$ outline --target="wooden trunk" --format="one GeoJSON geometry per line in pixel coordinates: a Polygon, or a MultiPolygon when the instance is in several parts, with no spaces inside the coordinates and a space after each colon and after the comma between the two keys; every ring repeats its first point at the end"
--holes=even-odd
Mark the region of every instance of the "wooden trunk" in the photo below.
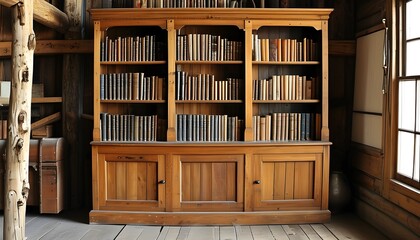
{"type": "MultiPolygon", "coordinates": [[[[30,192],[27,202],[27,206],[40,206],[40,213],[59,213],[64,207],[64,197],[63,184],[64,176],[63,169],[64,147],[64,138],[44,138],[42,139],[31,139],[30,144],[29,162],[30,167],[29,170],[30,192]]],[[[0,159],[0,192],[3,197],[4,191],[4,182],[4,160],[2,156],[0,159]]],[[[0,153],[4,156],[6,147],[6,140],[0,140],[0,153]]],[[[0,206],[3,210],[3,198],[0,198],[0,206]]]]}

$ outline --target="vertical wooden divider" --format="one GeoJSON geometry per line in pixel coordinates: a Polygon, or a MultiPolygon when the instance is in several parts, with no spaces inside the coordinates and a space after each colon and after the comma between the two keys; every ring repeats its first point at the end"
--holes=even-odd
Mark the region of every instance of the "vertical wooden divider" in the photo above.
{"type": "Polygon", "coordinates": [[[167,60],[168,70],[168,87],[167,85],[168,93],[167,105],[168,111],[168,121],[167,140],[168,142],[172,141],[176,141],[176,117],[175,94],[175,71],[176,49],[176,31],[174,27],[174,19],[167,19],[167,40],[168,56],[167,60]]]}
{"type": "Polygon", "coordinates": [[[244,122],[245,120],[244,140],[245,142],[253,140],[252,117],[252,78],[252,20],[245,20],[245,64],[245,79],[244,77],[245,83],[245,97],[244,101],[245,105],[245,117],[244,122]]]}

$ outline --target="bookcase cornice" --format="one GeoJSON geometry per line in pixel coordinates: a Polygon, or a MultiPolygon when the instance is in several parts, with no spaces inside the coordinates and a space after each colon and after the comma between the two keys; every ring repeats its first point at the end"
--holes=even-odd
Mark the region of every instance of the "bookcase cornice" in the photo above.
{"type": "Polygon", "coordinates": [[[92,20],[114,20],[125,20],[148,19],[176,19],[214,19],[212,20],[222,19],[231,20],[235,19],[250,20],[329,20],[329,15],[334,9],[329,9],[317,8],[313,9],[291,8],[208,8],[196,8],[192,9],[186,8],[181,9],[177,8],[164,8],[160,9],[154,8],[119,8],[117,9],[93,9],[89,10],[92,16],[92,20]]]}

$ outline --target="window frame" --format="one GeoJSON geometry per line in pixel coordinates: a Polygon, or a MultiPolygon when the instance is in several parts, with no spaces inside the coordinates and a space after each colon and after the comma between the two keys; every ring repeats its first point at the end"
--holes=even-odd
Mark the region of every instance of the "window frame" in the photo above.
{"type": "MultiPolygon", "coordinates": [[[[398,110],[399,102],[399,83],[403,81],[415,81],[416,91],[420,80],[420,76],[407,76],[405,67],[406,63],[406,57],[407,43],[411,41],[419,41],[420,37],[413,38],[407,40],[406,31],[406,3],[413,0],[395,0],[398,2],[397,9],[397,16],[395,20],[396,22],[395,26],[397,26],[397,34],[396,38],[398,50],[398,57],[394,60],[398,61],[395,78],[397,83],[395,91],[397,95],[395,101],[397,111],[391,111],[395,113],[399,116],[399,108],[398,110]]],[[[414,173],[412,179],[406,176],[398,173],[398,144],[399,146],[398,136],[400,131],[410,132],[410,133],[414,134],[414,144],[413,148],[417,147],[416,146],[416,134],[420,134],[415,128],[414,131],[407,131],[403,129],[400,129],[398,123],[394,131],[396,135],[396,144],[394,145],[396,154],[395,153],[394,167],[393,178],[404,185],[407,185],[415,189],[420,190],[420,181],[414,180],[414,173]]],[[[415,159],[414,161],[415,156],[413,156],[413,166],[415,159]]],[[[415,127],[417,123],[415,118],[415,127]]],[[[415,171],[414,166],[413,167],[413,171],[415,171]]],[[[416,98],[417,100],[417,93],[416,98]]]]}

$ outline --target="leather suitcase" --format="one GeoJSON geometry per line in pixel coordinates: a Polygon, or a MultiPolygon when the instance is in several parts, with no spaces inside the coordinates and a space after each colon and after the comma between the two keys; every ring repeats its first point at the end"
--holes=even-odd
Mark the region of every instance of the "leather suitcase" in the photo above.
{"type": "MultiPolygon", "coordinates": [[[[63,170],[64,148],[64,138],[45,138],[41,139],[31,139],[29,159],[30,163],[29,173],[30,189],[29,197],[27,203],[28,206],[39,206],[40,210],[40,213],[59,213],[64,207],[64,175],[63,170]]],[[[6,140],[0,140],[0,151],[2,154],[0,161],[0,190],[1,196],[4,196],[4,162],[6,146],[6,140]]],[[[3,208],[3,197],[0,200],[0,207],[3,208]]]]}

